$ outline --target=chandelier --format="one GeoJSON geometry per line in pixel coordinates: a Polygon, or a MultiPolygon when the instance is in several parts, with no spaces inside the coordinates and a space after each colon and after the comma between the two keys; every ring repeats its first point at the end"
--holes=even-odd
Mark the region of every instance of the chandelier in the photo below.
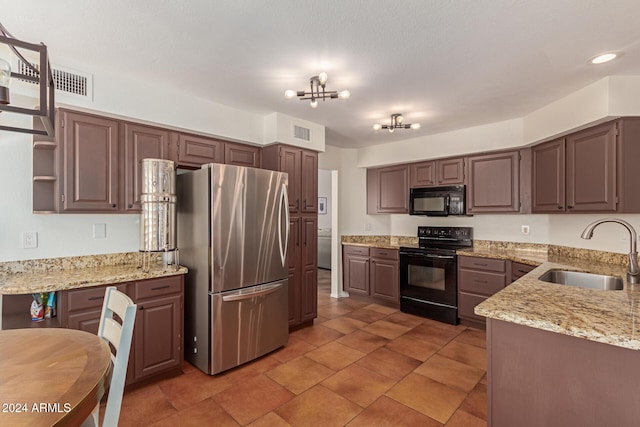
{"type": "Polygon", "coordinates": [[[288,100],[297,97],[301,100],[310,100],[310,106],[313,108],[317,108],[319,99],[324,100],[328,98],[331,99],[338,99],[336,98],[346,99],[350,97],[350,93],[348,90],[336,91],[327,91],[325,87],[328,79],[326,72],[322,72],[310,78],[310,92],[303,91],[285,90],[285,96],[288,100]]]}
{"type": "Polygon", "coordinates": [[[377,123],[373,125],[374,130],[387,129],[391,133],[393,133],[395,129],[420,129],[420,123],[408,124],[403,124],[403,116],[400,114],[392,114],[390,124],[379,124],[377,123]]]}
{"type": "Polygon", "coordinates": [[[28,74],[12,71],[9,63],[0,57],[0,111],[29,115],[41,118],[43,130],[39,129],[22,128],[0,125],[1,130],[40,135],[54,136],[54,112],[55,104],[54,97],[55,85],[47,52],[47,47],[43,44],[32,44],[14,38],[0,22],[0,43],[8,45],[12,52],[23,62],[28,74]],[[34,108],[27,108],[11,105],[10,99],[9,84],[12,77],[25,81],[29,81],[39,85],[38,96],[38,105],[34,108]],[[28,50],[37,53],[40,62],[34,65],[21,54],[18,49],[28,50]]]}

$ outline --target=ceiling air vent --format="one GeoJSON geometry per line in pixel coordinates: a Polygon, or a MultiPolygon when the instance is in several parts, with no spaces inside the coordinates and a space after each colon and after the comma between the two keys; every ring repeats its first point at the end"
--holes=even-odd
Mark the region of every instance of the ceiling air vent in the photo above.
{"type": "Polygon", "coordinates": [[[294,126],[294,138],[306,141],[310,141],[310,129],[295,125],[294,126]]]}
{"type": "MultiPolygon", "coordinates": [[[[52,71],[56,90],[83,97],[90,97],[90,91],[91,75],[86,75],[81,73],[66,71],[56,67],[52,67],[52,71]]],[[[36,77],[36,73],[21,60],[18,58],[18,72],[29,76],[36,77]]],[[[26,83],[37,84],[37,83],[26,80],[19,79],[26,83]]],[[[35,68],[38,69],[38,64],[34,64],[35,68]]]]}

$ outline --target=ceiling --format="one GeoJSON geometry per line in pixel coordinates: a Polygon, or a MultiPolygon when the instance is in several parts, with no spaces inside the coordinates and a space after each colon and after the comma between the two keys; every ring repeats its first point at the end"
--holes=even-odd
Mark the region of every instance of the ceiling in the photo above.
{"type": "Polygon", "coordinates": [[[326,144],[342,147],[362,147],[520,117],[608,75],[640,75],[640,3],[636,0],[405,0],[401,1],[375,0],[237,0],[231,1],[181,0],[0,0],[1,21],[17,39],[48,44],[53,63],[63,66],[67,58],[88,67],[122,73],[161,85],[170,85],[199,98],[262,115],[276,111],[326,126],[326,144]],[[306,90],[310,77],[322,71],[328,72],[327,90],[350,89],[351,99],[321,102],[317,109],[310,108],[307,101],[284,99],[285,89],[306,90]],[[388,123],[392,113],[404,113],[406,123],[420,122],[420,130],[374,131],[371,126],[377,122],[388,123]],[[586,63],[589,58],[605,51],[623,51],[623,57],[597,67],[586,63]]]}

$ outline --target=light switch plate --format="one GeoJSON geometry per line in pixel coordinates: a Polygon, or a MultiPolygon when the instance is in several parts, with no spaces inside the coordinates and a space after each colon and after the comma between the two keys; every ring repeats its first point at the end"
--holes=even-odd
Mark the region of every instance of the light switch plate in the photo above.
{"type": "Polygon", "coordinates": [[[106,224],[102,223],[95,223],[97,224],[93,224],[93,238],[98,239],[106,238],[106,224]]]}

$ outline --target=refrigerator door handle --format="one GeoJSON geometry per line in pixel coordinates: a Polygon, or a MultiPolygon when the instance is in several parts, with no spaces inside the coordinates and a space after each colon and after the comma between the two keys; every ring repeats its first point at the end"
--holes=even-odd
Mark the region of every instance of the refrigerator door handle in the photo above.
{"type": "Polygon", "coordinates": [[[276,291],[281,288],[285,284],[281,283],[271,285],[260,290],[252,292],[242,292],[223,296],[222,299],[225,302],[238,301],[253,298],[270,294],[276,291]]]}
{"type": "Polygon", "coordinates": [[[282,184],[282,188],[278,214],[278,224],[279,246],[282,265],[285,266],[286,261],[286,257],[288,250],[288,246],[290,231],[290,224],[289,207],[287,188],[285,184],[282,184]],[[286,235],[284,241],[284,247],[283,249],[282,228],[281,230],[282,222],[282,209],[283,205],[285,206],[286,226],[286,235]]]}

